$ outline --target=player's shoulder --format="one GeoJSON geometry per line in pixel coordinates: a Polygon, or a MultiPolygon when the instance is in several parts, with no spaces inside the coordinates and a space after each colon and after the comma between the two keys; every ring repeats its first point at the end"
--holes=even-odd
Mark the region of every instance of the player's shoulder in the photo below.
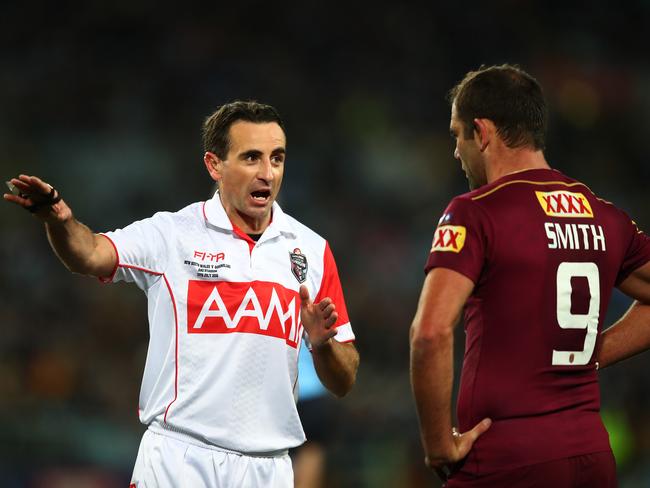
{"type": "Polygon", "coordinates": [[[617,218],[625,213],[612,203],[598,196],[586,183],[568,176],[555,169],[546,169],[533,169],[507,175],[491,183],[462,196],[466,200],[470,200],[482,207],[488,209],[488,213],[495,211],[513,211],[528,203],[540,208],[550,217],[593,217],[598,214],[617,218]]]}
{"type": "Polygon", "coordinates": [[[472,191],[457,195],[451,199],[450,204],[465,206],[471,206],[476,205],[472,202],[474,202],[474,196],[478,194],[478,190],[474,190],[472,191]]]}
{"type": "Polygon", "coordinates": [[[597,202],[612,205],[602,199],[598,198],[590,188],[584,183],[565,175],[559,171],[550,168],[532,169],[509,174],[479,188],[460,196],[460,200],[469,201],[481,207],[488,208],[492,211],[496,209],[504,211],[513,210],[526,202],[532,202],[537,201],[548,209],[555,209],[560,213],[568,208],[569,210],[589,208],[588,202],[597,202]]]}
{"type": "Polygon", "coordinates": [[[586,199],[581,193],[591,193],[588,187],[582,183],[567,176],[556,170],[550,169],[532,169],[506,175],[478,188],[455,197],[451,200],[443,216],[449,220],[449,215],[461,215],[470,220],[480,220],[496,218],[502,219],[504,215],[508,215],[519,212],[533,202],[543,203],[544,199],[554,202],[559,202],[559,206],[566,205],[566,199],[570,199],[572,206],[576,200],[582,203],[586,199]]]}
{"type": "Polygon", "coordinates": [[[565,175],[556,170],[553,170],[560,178],[554,191],[546,192],[541,191],[537,192],[538,199],[548,207],[554,209],[555,213],[562,213],[581,212],[588,216],[597,210],[602,212],[629,220],[627,214],[612,202],[600,196],[589,186],[585,183],[565,175]]]}
{"type": "Polygon", "coordinates": [[[482,216],[483,211],[478,209],[478,203],[474,201],[474,195],[476,195],[476,190],[455,196],[449,202],[442,217],[441,217],[439,225],[451,220],[453,216],[459,217],[461,216],[479,218],[482,216]]]}
{"type": "Polygon", "coordinates": [[[538,169],[531,169],[505,175],[492,182],[470,192],[464,195],[469,200],[482,203],[510,197],[514,194],[519,194],[523,192],[528,193],[539,190],[564,190],[568,191],[581,188],[590,192],[592,191],[583,183],[567,176],[557,170],[549,168],[542,168],[538,169]]]}

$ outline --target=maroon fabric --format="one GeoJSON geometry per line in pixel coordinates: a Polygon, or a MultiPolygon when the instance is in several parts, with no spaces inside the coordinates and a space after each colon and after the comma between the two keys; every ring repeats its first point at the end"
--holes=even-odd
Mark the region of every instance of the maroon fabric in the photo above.
{"type": "Polygon", "coordinates": [[[487,416],[494,421],[492,427],[477,441],[462,468],[465,473],[481,474],[590,453],[610,450],[608,436],[599,416],[600,400],[595,360],[598,343],[588,345],[587,326],[590,302],[593,306],[591,337],[600,331],[613,288],[634,270],[650,260],[650,238],[640,232],[626,214],[609,203],[597,198],[586,186],[554,170],[530,170],[506,176],[479,189],[452,199],[440,221],[424,271],[442,267],[458,271],[471,279],[476,285],[465,309],[466,344],[457,409],[460,431],[466,431],[487,416]],[[554,363],[554,350],[567,352],[562,364],[554,363]],[[583,366],[572,351],[585,352],[583,366]],[[567,317],[579,323],[567,329],[567,317]],[[558,290],[561,284],[566,290],[561,300],[558,290]]]}
{"type": "Polygon", "coordinates": [[[512,470],[504,470],[484,476],[476,476],[464,473],[460,473],[452,478],[445,486],[445,488],[493,488],[497,487],[522,488],[617,488],[615,460],[611,452],[599,452],[517,468],[512,470]]]}

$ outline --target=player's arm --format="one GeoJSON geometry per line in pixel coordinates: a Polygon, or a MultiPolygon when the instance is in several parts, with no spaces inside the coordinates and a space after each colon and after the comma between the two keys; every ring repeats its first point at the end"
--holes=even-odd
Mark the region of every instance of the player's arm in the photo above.
{"type": "Polygon", "coordinates": [[[599,368],[606,367],[633,356],[650,348],[650,262],[633,271],[619,286],[619,290],[636,300],[622,318],[609,328],[601,333],[601,343],[598,355],[599,368]]]}
{"type": "Polygon", "coordinates": [[[437,470],[462,459],[466,456],[477,438],[490,427],[491,420],[485,419],[468,432],[457,434],[452,432],[451,402],[453,378],[453,330],[459,319],[463,307],[475,286],[471,280],[462,274],[447,268],[436,267],[428,273],[424,283],[415,317],[410,330],[410,368],[411,382],[420,424],[421,437],[426,456],[426,462],[428,466],[437,470]]]}
{"type": "Polygon", "coordinates": [[[353,343],[341,343],[335,340],[336,330],[334,326],[338,317],[334,304],[330,298],[325,298],[316,304],[311,301],[307,287],[303,285],[300,289],[301,307],[301,319],[310,341],[315,369],[320,380],[325,387],[339,397],[345,396],[352,388],[356,380],[356,375],[359,363],[359,355],[353,343]]]}
{"type": "Polygon", "coordinates": [[[111,243],[104,237],[94,233],[86,226],[75,219],[70,208],[53,187],[34,176],[21,175],[9,181],[16,191],[9,194],[4,194],[4,199],[28,210],[35,216],[44,223],[48,239],[55,253],[67,268],[73,272],[100,277],[109,276],[113,271],[117,262],[117,255],[111,243]]]}

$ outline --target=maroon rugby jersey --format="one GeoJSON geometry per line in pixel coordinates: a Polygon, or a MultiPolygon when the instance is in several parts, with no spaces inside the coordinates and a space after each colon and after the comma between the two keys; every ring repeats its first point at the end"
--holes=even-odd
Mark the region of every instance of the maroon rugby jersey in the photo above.
{"type": "Polygon", "coordinates": [[[439,222],[425,271],[441,266],[457,271],[473,280],[475,288],[465,307],[466,344],[457,409],[460,431],[466,431],[487,416],[493,420],[491,428],[476,442],[463,467],[463,471],[479,474],[610,449],[608,435],[599,416],[600,400],[595,360],[598,338],[613,288],[626,278],[632,271],[650,260],[650,239],[640,231],[625,213],[594,195],[587,187],[555,170],[541,169],[514,173],[452,200],[439,222]]]}

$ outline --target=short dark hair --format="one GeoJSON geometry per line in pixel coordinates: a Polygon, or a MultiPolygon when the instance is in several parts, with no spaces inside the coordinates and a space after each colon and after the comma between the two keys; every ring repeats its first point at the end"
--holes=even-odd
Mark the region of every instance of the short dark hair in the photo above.
{"type": "Polygon", "coordinates": [[[544,150],[548,116],[548,110],[541,86],[537,80],[516,65],[503,64],[487,67],[482,65],[477,71],[470,71],[463,80],[451,89],[448,95],[449,102],[455,104],[457,116],[465,126],[465,138],[471,137],[474,129],[474,118],[489,118],[495,125],[499,134],[507,146],[512,148],[530,146],[538,150],[544,150]]]}
{"type": "Polygon", "coordinates": [[[221,159],[226,159],[230,148],[229,129],[236,121],[244,121],[256,123],[268,123],[275,122],[284,130],[284,125],[276,109],[269,105],[262,104],[255,101],[241,101],[237,100],[220,106],[213,114],[206,118],[203,125],[203,143],[204,151],[214,153],[221,159]]]}

